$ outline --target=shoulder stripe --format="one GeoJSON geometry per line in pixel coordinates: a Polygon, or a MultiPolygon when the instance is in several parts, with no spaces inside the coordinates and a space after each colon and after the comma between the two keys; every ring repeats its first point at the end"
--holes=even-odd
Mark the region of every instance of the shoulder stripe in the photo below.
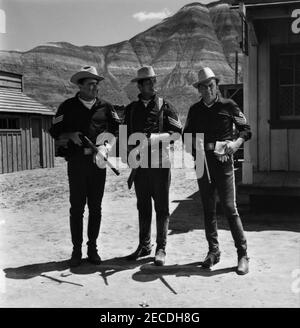
{"type": "Polygon", "coordinates": [[[118,115],[115,111],[111,111],[112,117],[117,120],[121,120],[120,119],[118,115]]]}
{"type": "Polygon", "coordinates": [[[177,120],[174,119],[168,116],[168,119],[170,123],[171,124],[179,128],[182,128],[182,125],[179,119],[177,120]]]}

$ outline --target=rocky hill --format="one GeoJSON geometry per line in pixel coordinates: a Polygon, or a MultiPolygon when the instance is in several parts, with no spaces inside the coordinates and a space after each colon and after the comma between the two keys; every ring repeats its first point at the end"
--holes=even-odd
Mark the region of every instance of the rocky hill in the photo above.
{"type": "MultiPolygon", "coordinates": [[[[0,51],[0,69],[24,74],[24,91],[28,95],[47,105],[55,107],[66,98],[74,94],[75,88],[69,81],[70,76],[82,66],[87,64],[96,66],[99,72],[105,76],[105,80],[101,84],[100,90],[104,98],[116,104],[127,104],[130,100],[135,98],[137,93],[135,85],[130,83],[130,79],[135,76],[137,69],[143,65],[153,65],[159,75],[158,82],[159,93],[174,103],[180,112],[186,112],[189,105],[196,100],[198,96],[196,91],[191,85],[197,78],[197,71],[204,66],[210,66],[221,78],[221,83],[234,83],[234,73],[235,51],[240,51],[238,41],[240,30],[240,22],[238,14],[229,8],[228,4],[220,1],[206,6],[198,2],[192,3],[185,6],[172,16],[165,19],[158,24],[126,41],[101,47],[89,46],[80,47],[64,42],[53,42],[38,46],[27,52],[5,51],[0,51]]],[[[239,52],[239,64],[241,65],[242,56],[239,52]]]]}

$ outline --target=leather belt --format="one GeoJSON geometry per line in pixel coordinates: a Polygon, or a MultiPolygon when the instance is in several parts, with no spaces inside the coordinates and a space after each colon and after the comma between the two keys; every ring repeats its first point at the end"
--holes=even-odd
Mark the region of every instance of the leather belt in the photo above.
{"type": "Polygon", "coordinates": [[[83,154],[85,155],[89,155],[93,154],[93,150],[90,148],[83,148],[83,154]]]}
{"type": "Polygon", "coordinates": [[[206,143],[204,148],[206,148],[204,149],[208,151],[209,150],[214,150],[215,148],[215,143],[206,143]]]}

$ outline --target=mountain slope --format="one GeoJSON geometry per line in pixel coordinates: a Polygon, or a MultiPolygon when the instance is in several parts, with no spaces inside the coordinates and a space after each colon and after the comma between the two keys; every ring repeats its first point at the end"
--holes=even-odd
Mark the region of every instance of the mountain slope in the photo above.
{"type": "Polygon", "coordinates": [[[197,78],[197,71],[204,66],[210,66],[221,79],[221,83],[234,83],[234,72],[235,50],[239,51],[238,38],[240,31],[240,21],[237,13],[231,10],[228,5],[221,2],[215,3],[208,6],[196,2],[185,6],[172,16],[165,19],[158,24],[126,41],[102,47],[84,46],[80,47],[64,42],[53,42],[38,46],[27,52],[4,51],[0,52],[0,69],[24,74],[24,92],[47,105],[55,107],[66,98],[72,96],[76,89],[69,81],[70,76],[82,66],[87,64],[96,66],[99,72],[105,76],[105,80],[101,84],[100,91],[104,98],[116,104],[125,104],[136,97],[136,86],[130,83],[130,79],[136,75],[136,70],[143,65],[153,65],[158,75],[158,92],[178,106],[179,111],[183,112],[187,111],[187,106],[196,100],[198,96],[196,91],[191,85],[197,78]]]}

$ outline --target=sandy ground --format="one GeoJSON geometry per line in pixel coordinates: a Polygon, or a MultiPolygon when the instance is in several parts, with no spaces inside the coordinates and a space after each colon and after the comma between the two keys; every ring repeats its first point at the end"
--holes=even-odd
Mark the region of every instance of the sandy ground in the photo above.
{"type": "MultiPolygon", "coordinates": [[[[0,175],[0,307],[142,307],[291,307],[300,307],[300,290],[291,288],[295,283],[295,270],[300,270],[300,219],[297,213],[252,213],[240,198],[240,210],[248,240],[250,261],[250,273],[245,276],[239,276],[234,272],[237,260],[232,238],[226,221],[220,214],[219,221],[219,237],[222,254],[221,260],[211,271],[202,269],[199,263],[205,257],[207,250],[201,211],[201,204],[195,180],[186,178],[186,171],[173,169],[170,201],[171,215],[168,240],[166,267],[154,267],[151,256],[135,262],[128,262],[121,258],[133,251],[137,247],[138,228],[136,204],[134,191],[128,192],[126,184],[129,169],[123,169],[121,176],[117,177],[108,172],[105,196],[103,200],[103,216],[99,244],[99,248],[103,263],[99,267],[84,262],[79,268],[69,269],[67,260],[70,256],[71,248],[68,217],[68,185],[66,175],[66,163],[61,159],[56,159],[56,167],[52,169],[40,169],[0,175]]],[[[155,220],[153,220],[153,243],[155,240],[155,220]]]]}

